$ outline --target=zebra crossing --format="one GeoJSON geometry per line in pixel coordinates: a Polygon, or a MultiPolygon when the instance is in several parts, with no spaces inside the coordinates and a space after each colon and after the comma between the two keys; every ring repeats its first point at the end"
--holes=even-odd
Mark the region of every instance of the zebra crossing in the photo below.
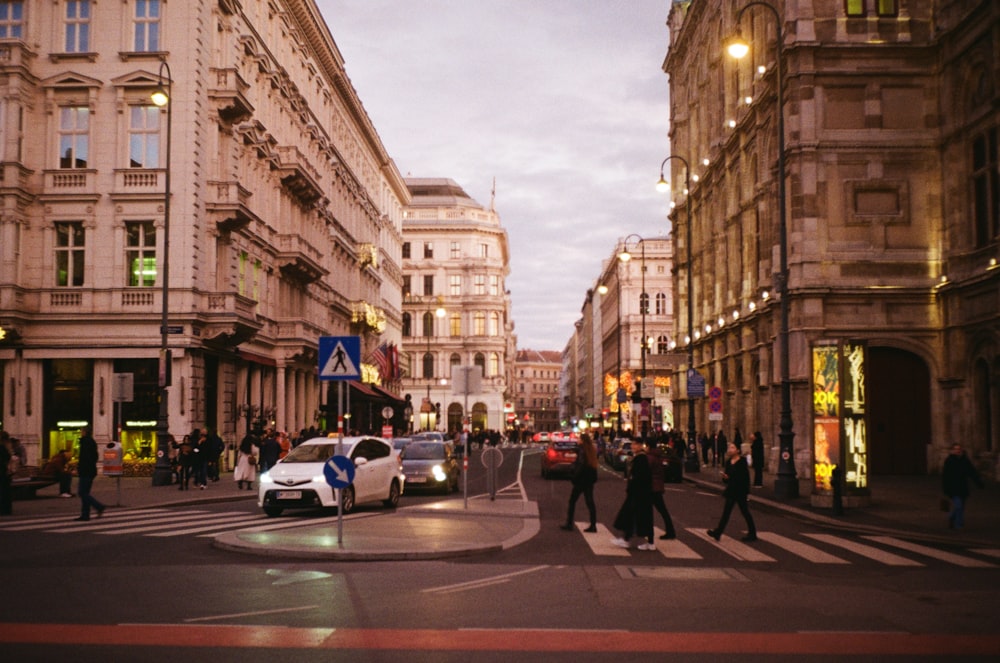
{"type": "Polygon", "coordinates": [[[804,532],[802,540],[767,531],[757,531],[758,541],[751,544],[724,535],[718,543],[703,529],[687,528],[678,532],[679,537],[669,540],[659,540],[664,531],[655,527],[656,551],[640,551],[635,548],[623,549],[611,543],[616,534],[600,523],[594,533],[584,531],[589,522],[576,522],[576,527],[593,553],[601,557],[638,558],[697,561],[720,553],[740,562],[772,564],[788,556],[819,565],[847,565],[869,562],[891,567],[924,567],[936,561],[965,568],[996,569],[998,564],[983,558],[1000,559],[1000,549],[968,548],[960,553],[885,535],[840,535],[804,532]]]}
{"type": "MultiPolygon", "coordinates": [[[[261,513],[220,513],[203,510],[178,510],[163,508],[146,508],[129,510],[108,510],[102,518],[92,518],[88,521],[76,521],[64,515],[43,517],[4,523],[0,528],[4,532],[40,532],[56,534],[87,533],[106,536],[135,535],[157,538],[192,536],[208,538],[227,532],[258,532],[337,523],[337,516],[325,517],[286,517],[276,520],[261,513]]],[[[363,514],[344,516],[349,519],[363,514]]]]}

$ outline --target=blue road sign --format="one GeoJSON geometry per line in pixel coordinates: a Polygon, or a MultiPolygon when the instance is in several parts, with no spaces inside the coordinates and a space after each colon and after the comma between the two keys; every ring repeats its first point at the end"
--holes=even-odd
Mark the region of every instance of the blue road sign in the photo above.
{"type": "Polygon", "coordinates": [[[324,475],[328,484],[334,488],[343,488],[349,486],[353,481],[355,474],[355,467],[353,462],[349,457],[341,455],[333,455],[324,465],[324,475]]]}
{"type": "Polygon", "coordinates": [[[361,355],[360,348],[360,336],[343,336],[341,337],[320,337],[319,341],[318,366],[320,380],[352,380],[360,378],[361,355]]]}
{"type": "Polygon", "coordinates": [[[688,398],[701,398],[705,397],[705,392],[706,388],[705,379],[696,369],[688,369],[687,374],[687,392],[688,398]]]}

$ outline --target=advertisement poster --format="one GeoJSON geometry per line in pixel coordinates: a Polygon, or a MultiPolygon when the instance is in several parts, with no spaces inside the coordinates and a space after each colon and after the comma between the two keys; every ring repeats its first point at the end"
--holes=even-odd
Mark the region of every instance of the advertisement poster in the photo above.
{"type": "Polygon", "coordinates": [[[812,353],[812,364],[814,400],[813,411],[814,434],[813,438],[814,478],[814,491],[827,494],[832,491],[831,477],[834,467],[839,463],[841,448],[840,402],[841,392],[839,363],[839,350],[837,345],[814,346],[812,353]]]}
{"type": "Polygon", "coordinates": [[[866,352],[864,344],[848,343],[843,346],[844,365],[843,406],[844,435],[846,447],[844,457],[846,486],[849,492],[865,492],[868,488],[868,460],[866,416],[865,365],[866,352]]]}

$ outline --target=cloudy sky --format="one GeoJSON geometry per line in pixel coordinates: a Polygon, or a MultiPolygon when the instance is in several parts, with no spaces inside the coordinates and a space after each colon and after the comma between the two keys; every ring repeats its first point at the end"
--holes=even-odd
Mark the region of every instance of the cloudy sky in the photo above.
{"type": "Polygon", "coordinates": [[[562,350],[572,334],[588,288],[593,287],[617,240],[634,232],[647,237],[668,233],[667,200],[653,188],[663,159],[668,153],[668,79],[661,69],[669,41],[665,24],[671,0],[316,0],[346,63],[346,70],[388,152],[404,176],[452,178],[483,206],[488,206],[495,177],[495,205],[510,239],[511,271],[507,285],[512,294],[513,314],[519,349],[562,350]]]}

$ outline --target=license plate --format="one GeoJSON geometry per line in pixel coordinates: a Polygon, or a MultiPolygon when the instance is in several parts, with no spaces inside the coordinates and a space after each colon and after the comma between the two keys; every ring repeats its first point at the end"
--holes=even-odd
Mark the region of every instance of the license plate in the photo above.
{"type": "Polygon", "coordinates": [[[406,480],[409,483],[424,483],[427,481],[426,477],[420,476],[413,477],[407,477],[406,480]]]}
{"type": "Polygon", "coordinates": [[[302,491],[289,491],[277,491],[276,495],[276,499],[281,500],[298,500],[302,498],[302,491]]]}

